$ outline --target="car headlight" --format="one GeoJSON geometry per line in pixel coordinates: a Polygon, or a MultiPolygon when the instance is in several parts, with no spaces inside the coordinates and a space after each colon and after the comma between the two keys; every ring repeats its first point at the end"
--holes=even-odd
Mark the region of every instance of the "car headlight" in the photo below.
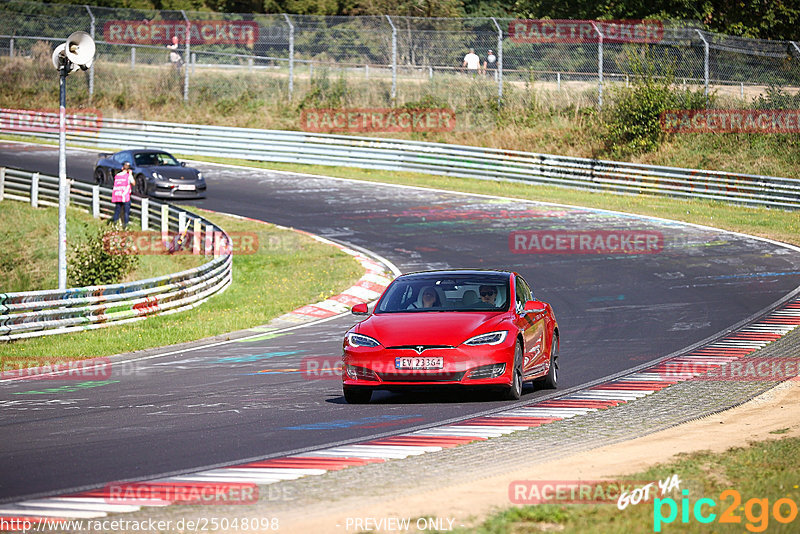
{"type": "Polygon", "coordinates": [[[347,341],[351,346],[356,347],[375,347],[381,345],[378,341],[373,338],[368,336],[355,333],[348,333],[346,337],[347,341]]]}
{"type": "Polygon", "coordinates": [[[494,332],[478,335],[471,338],[464,342],[465,345],[475,346],[476,345],[497,345],[505,341],[508,331],[496,331],[494,332]]]}
{"type": "Polygon", "coordinates": [[[163,176],[161,175],[157,172],[152,172],[152,176],[156,179],[161,180],[163,180],[163,176]]]}

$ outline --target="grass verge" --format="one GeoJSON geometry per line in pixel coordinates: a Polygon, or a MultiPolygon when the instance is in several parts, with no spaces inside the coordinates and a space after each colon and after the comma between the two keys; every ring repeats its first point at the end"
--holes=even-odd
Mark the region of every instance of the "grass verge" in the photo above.
{"type": "Polygon", "coordinates": [[[127,352],[190,341],[263,324],[274,318],[308,303],[322,300],[351,286],[362,274],[361,268],[355,260],[333,247],[318,242],[307,236],[269,224],[243,220],[205,211],[203,215],[228,232],[252,232],[258,235],[258,248],[255,254],[233,256],[233,284],[225,291],[192,310],[173,315],[152,317],[135,323],[89,331],[22,340],[2,345],[0,352],[0,368],[16,368],[22,363],[40,364],[127,352]]]}
{"type": "Polygon", "coordinates": [[[676,491],[662,499],[674,499],[677,513],[672,523],[654,521],[656,516],[669,517],[670,505],[654,501],[628,506],[620,511],[615,504],[544,504],[511,508],[495,513],[478,526],[467,529],[454,529],[455,533],[493,534],[547,532],[579,533],[594,532],[627,534],[633,532],[797,532],[797,509],[800,502],[799,478],[800,438],[784,438],[754,443],[747,447],[733,448],[723,453],[701,452],[681,455],[673,462],[656,465],[645,471],[623,479],[639,481],[664,480],[676,473],[681,480],[681,489],[690,491],[685,496],[676,491]],[[715,515],[712,521],[701,523],[695,515],[696,504],[700,498],[712,499],[715,506],[705,500],[699,510],[705,516],[715,515]],[[778,514],[784,518],[790,517],[793,510],[795,517],[787,523],[779,521],[778,514]],[[728,523],[722,522],[726,511],[730,513],[728,523]],[[685,523],[682,514],[685,509],[687,514],[685,523]],[[733,489],[737,493],[722,493],[733,489]],[[776,514],[775,505],[780,501],[776,514]]]}

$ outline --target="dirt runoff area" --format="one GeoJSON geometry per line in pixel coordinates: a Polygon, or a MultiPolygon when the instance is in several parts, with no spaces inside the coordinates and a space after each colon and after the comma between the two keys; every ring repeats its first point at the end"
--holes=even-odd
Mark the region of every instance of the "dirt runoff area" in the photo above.
{"type": "Polygon", "coordinates": [[[706,450],[721,452],[733,447],[746,446],[749,442],[800,436],[800,381],[790,380],[739,407],[708,417],[626,442],[587,451],[546,463],[517,467],[514,471],[467,483],[440,487],[435,490],[399,493],[388,499],[368,502],[363,498],[347,498],[329,506],[306,507],[291,514],[281,516],[281,532],[342,534],[363,531],[390,532],[409,531],[414,532],[418,521],[423,530],[449,530],[478,524],[495,510],[510,507],[508,486],[514,480],[587,480],[610,479],[642,471],[654,464],[668,462],[678,454],[706,450]],[[410,518],[410,528],[395,521],[410,518]],[[435,525],[426,522],[437,520],[435,525]]]}

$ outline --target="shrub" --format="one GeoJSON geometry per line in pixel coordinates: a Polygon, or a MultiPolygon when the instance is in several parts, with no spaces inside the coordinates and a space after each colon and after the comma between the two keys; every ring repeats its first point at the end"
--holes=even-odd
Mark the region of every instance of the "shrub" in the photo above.
{"type": "MultiPolygon", "coordinates": [[[[675,87],[674,65],[658,65],[650,52],[640,55],[628,51],[627,57],[632,76],[632,87],[618,89],[615,94],[614,103],[606,113],[606,137],[605,150],[614,157],[625,157],[657,149],[665,136],[661,128],[661,113],[671,109],[701,109],[706,107],[706,97],[702,91],[681,90],[675,87]]],[[[708,99],[713,99],[715,95],[710,95],[708,99]]]]}
{"type": "Polygon", "coordinates": [[[138,264],[139,258],[135,254],[130,244],[123,240],[117,230],[111,230],[99,229],[93,233],[87,225],[85,233],[86,237],[79,241],[72,252],[69,265],[70,271],[70,286],[79,287],[120,283],[138,264]]]}

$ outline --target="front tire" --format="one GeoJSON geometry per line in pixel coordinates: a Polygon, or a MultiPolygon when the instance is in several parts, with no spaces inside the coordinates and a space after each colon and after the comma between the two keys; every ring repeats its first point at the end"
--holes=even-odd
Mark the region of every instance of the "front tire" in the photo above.
{"type": "Polygon", "coordinates": [[[348,386],[343,386],[343,392],[345,400],[350,404],[365,404],[370,402],[372,394],[372,390],[368,388],[348,386]]]}
{"type": "Polygon", "coordinates": [[[135,179],[136,185],[136,193],[141,197],[147,197],[147,183],[145,177],[142,175],[137,175],[135,179]]]}
{"type": "Polygon", "coordinates": [[[503,396],[505,400],[518,400],[521,398],[523,385],[522,374],[522,363],[523,349],[521,343],[518,341],[515,348],[514,365],[512,376],[512,383],[504,392],[503,396]]]}

